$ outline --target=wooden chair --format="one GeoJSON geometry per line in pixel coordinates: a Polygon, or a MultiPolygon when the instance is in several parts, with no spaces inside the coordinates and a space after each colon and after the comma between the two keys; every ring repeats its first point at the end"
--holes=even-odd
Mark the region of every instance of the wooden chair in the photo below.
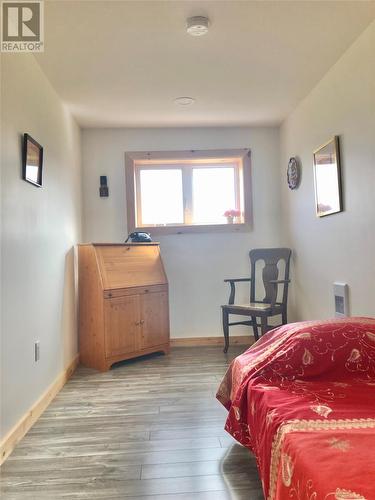
{"type": "Polygon", "coordinates": [[[268,324],[268,318],[277,315],[281,315],[283,325],[287,323],[287,305],[289,278],[289,274],[291,250],[288,248],[267,248],[265,249],[254,249],[249,252],[251,267],[251,278],[227,279],[223,281],[230,284],[230,294],[228,304],[222,306],[223,330],[225,342],[224,352],[228,352],[229,342],[229,326],[240,325],[245,325],[252,326],[255,339],[258,340],[258,326],[260,326],[262,335],[271,328],[268,324]],[[250,303],[235,305],[235,284],[239,282],[250,282],[250,303]],[[263,300],[256,300],[256,270],[258,261],[264,261],[264,266],[262,270],[262,278],[265,292],[265,296],[263,300]],[[229,323],[229,314],[248,316],[252,319],[229,323]],[[279,280],[279,272],[278,263],[283,259],[285,263],[283,276],[279,280]],[[277,302],[279,285],[283,286],[281,302],[277,302]],[[260,317],[260,324],[256,321],[260,317]]]}

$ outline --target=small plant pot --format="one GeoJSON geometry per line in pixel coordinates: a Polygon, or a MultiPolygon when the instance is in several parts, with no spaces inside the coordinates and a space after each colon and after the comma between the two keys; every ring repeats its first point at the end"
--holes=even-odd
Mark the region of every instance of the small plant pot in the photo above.
{"type": "Polygon", "coordinates": [[[233,224],[234,222],[234,217],[229,217],[228,215],[227,219],[227,223],[229,224],[233,224]]]}

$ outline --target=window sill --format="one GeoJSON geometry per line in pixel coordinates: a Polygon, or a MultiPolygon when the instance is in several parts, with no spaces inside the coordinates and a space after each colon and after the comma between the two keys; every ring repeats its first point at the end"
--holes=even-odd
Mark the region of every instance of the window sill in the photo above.
{"type": "Polygon", "coordinates": [[[234,223],[232,224],[199,225],[164,226],[148,226],[136,227],[133,231],[147,232],[153,235],[187,234],[194,233],[225,233],[248,232],[252,229],[249,223],[234,223]]]}

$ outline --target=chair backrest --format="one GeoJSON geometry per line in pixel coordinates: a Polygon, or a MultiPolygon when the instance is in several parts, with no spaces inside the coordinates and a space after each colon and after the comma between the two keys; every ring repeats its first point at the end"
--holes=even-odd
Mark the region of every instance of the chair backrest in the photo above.
{"type": "MultiPolygon", "coordinates": [[[[252,279],[250,287],[250,301],[253,302],[256,300],[256,265],[258,261],[262,260],[265,264],[262,271],[262,278],[265,291],[265,296],[262,302],[274,304],[277,300],[278,286],[276,283],[270,283],[271,280],[289,280],[289,274],[291,249],[287,248],[263,248],[261,249],[254,249],[249,252],[251,267],[251,275],[252,279]],[[278,263],[282,260],[284,260],[285,264],[283,276],[279,276],[279,272],[278,263]]],[[[286,306],[288,293],[288,283],[284,283],[282,300],[282,304],[286,306]]]]}

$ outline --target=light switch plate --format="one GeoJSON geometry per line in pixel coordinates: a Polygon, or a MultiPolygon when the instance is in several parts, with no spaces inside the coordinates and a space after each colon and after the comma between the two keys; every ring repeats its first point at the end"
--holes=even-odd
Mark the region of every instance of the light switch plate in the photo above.
{"type": "Polygon", "coordinates": [[[34,360],[35,362],[39,361],[40,357],[40,341],[35,341],[34,346],[34,360]]]}

